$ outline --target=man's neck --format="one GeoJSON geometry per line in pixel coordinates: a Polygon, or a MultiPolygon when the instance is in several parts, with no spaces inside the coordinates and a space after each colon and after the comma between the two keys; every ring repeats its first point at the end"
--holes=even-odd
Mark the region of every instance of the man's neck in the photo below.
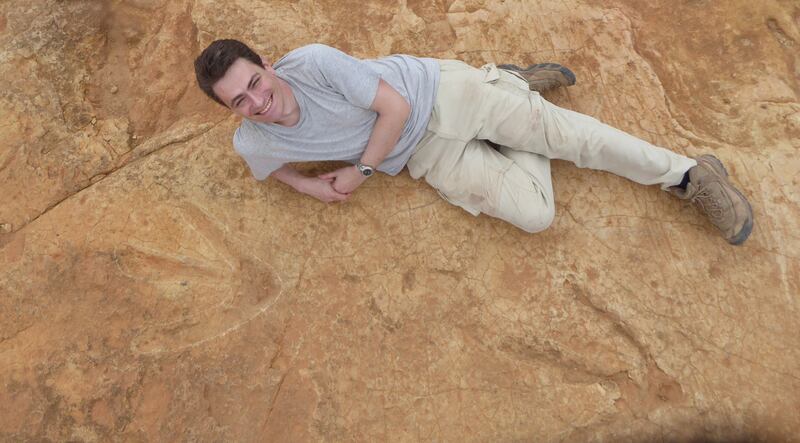
{"type": "Polygon", "coordinates": [[[290,85],[284,80],[278,77],[279,85],[283,94],[287,101],[286,105],[290,107],[292,110],[289,115],[282,119],[275,122],[276,124],[287,127],[293,127],[299,122],[301,114],[300,108],[290,85]]]}

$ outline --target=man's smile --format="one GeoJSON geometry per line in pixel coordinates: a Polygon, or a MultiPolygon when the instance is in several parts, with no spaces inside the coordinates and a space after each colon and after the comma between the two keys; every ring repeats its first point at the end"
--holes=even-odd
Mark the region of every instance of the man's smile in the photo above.
{"type": "Polygon", "coordinates": [[[254,113],[254,115],[263,115],[267,113],[270,110],[273,103],[273,94],[271,94],[267,100],[263,108],[259,110],[260,111],[254,113]]]}

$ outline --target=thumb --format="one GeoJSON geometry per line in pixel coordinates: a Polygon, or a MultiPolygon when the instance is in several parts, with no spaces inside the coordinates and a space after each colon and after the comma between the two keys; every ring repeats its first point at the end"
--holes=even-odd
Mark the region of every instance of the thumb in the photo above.
{"type": "Polygon", "coordinates": [[[333,172],[331,172],[319,175],[318,178],[325,180],[330,180],[335,178],[336,176],[335,171],[333,172]]]}

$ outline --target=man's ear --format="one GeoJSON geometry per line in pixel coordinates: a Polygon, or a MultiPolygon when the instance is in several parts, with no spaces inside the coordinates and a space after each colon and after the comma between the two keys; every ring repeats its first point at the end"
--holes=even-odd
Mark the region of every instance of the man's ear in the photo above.
{"type": "Polygon", "coordinates": [[[262,58],[262,65],[263,67],[266,71],[271,73],[274,74],[275,72],[274,68],[262,58]]]}

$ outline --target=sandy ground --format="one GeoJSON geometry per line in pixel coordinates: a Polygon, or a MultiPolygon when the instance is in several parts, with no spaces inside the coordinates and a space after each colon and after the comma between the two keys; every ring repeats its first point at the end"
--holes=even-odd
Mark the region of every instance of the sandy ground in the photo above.
{"type": "MultiPolygon", "coordinates": [[[[800,441],[800,192],[800,6],[796,1],[542,0],[267,1],[161,0],[98,1],[12,0],[0,3],[0,407],[0,441],[486,441],[499,442],[800,441]],[[296,47],[320,41],[364,58],[400,53],[485,63],[563,62],[577,72],[578,85],[546,94],[546,98],[686,155],[713,153],[722,159],[756,211],[756,228],[744,247],[730,247],[695,209],[652,187],[643,187],[611,175],[554,162],[557,217],[551,229],[533,236],[487,216],[474,217],[440,199],[434,190],[404,174],[371,178],[346,204],[323,205],[273,180],[256,182],[230,145],[237,120],[201,94],[194,85],[192,59],[212,40],[223,37],[241,38],[271,60],[296,47]]],[[[311,164],[302,168],[314,174],[337,165],[311,164]]]]}

